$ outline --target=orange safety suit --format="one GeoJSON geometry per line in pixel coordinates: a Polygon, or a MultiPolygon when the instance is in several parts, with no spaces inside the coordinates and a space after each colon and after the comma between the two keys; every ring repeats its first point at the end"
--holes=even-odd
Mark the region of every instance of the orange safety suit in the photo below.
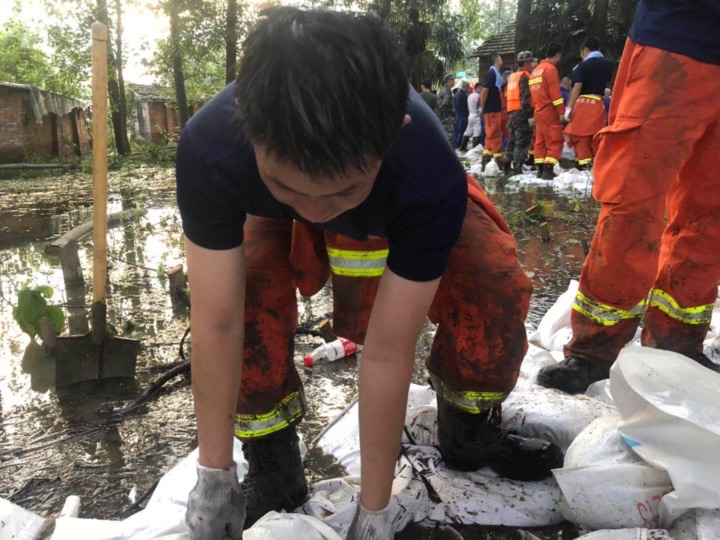
{"type": "MultiPolygon", "coordinates": [[[[245,226],[245,241],[247,276],[246,286],[244,367],[237,407],[236,435],[242,439],[262,437],[298,422],[304,414],[305,402],[294,354],[294,334],[297,327],[296,287],[304,297],[319,292],[331,273],[334,304],[334,332],[362,345],[378,285],[388,253],[388,242],[382,239],[356,240],[297,222],[248,216],[245,226]]],[[[468,209],[460,235],[453,250],[429,313],[430,320],[438,325],[427,364],[433,386],[443,398],[466,411],[477,413],[500,404],[514,387],[527,346],[524,323],[533,286],[519,265],[515,241],[510,230],[476,182],[468,176],[468,209]]]]}
{"type": "Polygon", "coordinates": [[[564,130],[564,137],[569,146],[575,149],[577,164],[582,165],[589,165],[597,153],[599,145],[599,139],[594,138],[597,133],[606,126],[606,115],[603,96],[588,94],[581,94],[573,105],[571,120],[564,130]]]}
{"type": "Polygon", "coordinates": [[[702,343],[708,329],[720,279],[720,182],[716,173],[720,168],[720,108],[716,104],[720,90],[720,66],[701,62],[683,55],[627,40],[616,81],[610,114],[610,125],[599,132],[600,144],[595,163],[593,196],[603,205],[589,255],[584,266],[571,318],[574,337],[565,349],[566,355],[614,361],[621,348],[631,340],[643,315],[642,344],[690,355],[702,351],[702,343]]]}
{"type": "Polygon", "coordinates": [[[485,143],[483,156],[489,158],[502,158],[503,154],[502,135],[502,120],[503,114],[501,110],[500,112],[484,113],[483,116],[485,132],[485,143]]]}
{"type": "Polygon", "coordinates": [[[556,67],[545,58],[533,71],[530,78],[530,87],[533,101],[534,115],[536,121],[534,153],[536,164],[548,164],[552,166],[558,164],[563,148],[563,126],[559,119],[565,112],[565,108],[560,90],[559,76],[556,67]]]}

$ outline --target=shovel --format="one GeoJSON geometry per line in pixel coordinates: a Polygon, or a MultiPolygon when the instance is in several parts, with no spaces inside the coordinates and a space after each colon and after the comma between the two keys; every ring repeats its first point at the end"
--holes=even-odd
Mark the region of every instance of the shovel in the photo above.
{"type": "Polygon", "coordinates": [[[137,357],[140,349],[140,341],[112,336],[107,330],[106,298],[107,280],[107,82],[107,26],[95,21],[92,25],[92,60],[93,186],[93,303],[91,308],[92,322],[92,331],[82,336],[61,336],[56,339],[56,388],[84,381],[96,381],[100,379],[134,377],[137,357]]]}

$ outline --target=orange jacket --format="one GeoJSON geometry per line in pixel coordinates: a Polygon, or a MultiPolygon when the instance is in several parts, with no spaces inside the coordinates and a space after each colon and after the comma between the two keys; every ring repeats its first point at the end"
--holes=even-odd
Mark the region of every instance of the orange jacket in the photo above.
{"type": "Polygon", "coordinates": [[[543,60],[533,71],[529,81],[534,109],[536,116],[542,116],[549,115],[553,108],[557,111],[555,115],[558,117],[565,114],[565,108],[562,95],[560,91],[560,83],[558,73],[556,68],[552,63],[547,60],[543,60]]]}
{"type": "Polygon", "coordinates": [[[523,83],[527,81],[529,75],[528,71],[520,70],[511,74],[508,80],[507,89],[507,111],[512,112],[527,108],[526,103],[523,103],[523,83]]]}

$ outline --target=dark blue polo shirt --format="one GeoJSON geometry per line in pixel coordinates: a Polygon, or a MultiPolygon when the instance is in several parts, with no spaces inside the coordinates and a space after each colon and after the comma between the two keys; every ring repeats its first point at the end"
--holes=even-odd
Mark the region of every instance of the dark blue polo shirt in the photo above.
{"type": "MultiPolygon", "coordinates": [[[[437,117],[411,88],[407,110],[413,121],[403,128],[383,162],[370,195],[359,206],[318,227],[359,240],[375,235],[389,240],[388,267],[399,276],[414,281],[430,281],[442,275],[451,251],[460,233],[467,206],[467,185],[466,174],[437,117]]],[[[243,226],[247,214],[270,218],[303,220],[292,207],[280,203],[272,196],[259,175],[253,147],[239,134],[233,118],[236,111],[233,82],[211,100],[186,124],[179,142],[177,160],[177,196],[185,234],[193,243],[209,249],[222,250],[240,246],[243,241],[243,226]]]]}
{"type": "Polygon", "coordinates": [[[582,87],[581,94],[592,94],[604,96],[605,89],[613,74],[614,66],[610,60],[598,57],[584,60],[574,68],[573,73],[574,83],[582,83],[582,87]]]}
{"type": "Polygon", "coordinates": [[[720,0],[640,0],[629,35],[630,39],[636,43],[661,49],[684,55],[701,62],[720,65],[720,0]]]}

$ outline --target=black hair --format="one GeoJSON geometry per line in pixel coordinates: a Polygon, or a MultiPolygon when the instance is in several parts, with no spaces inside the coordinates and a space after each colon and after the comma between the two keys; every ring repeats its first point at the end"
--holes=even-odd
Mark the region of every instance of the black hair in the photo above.
{"type": "Polygon", "coordinates": [[[458,93],[460,89],[458,88],[460,87],[454,87],[452,91],[453,95],[458,93]]]}
{"type": "Polygon", "coordinates": [[[601,47],[601,43],[599,38],[593,36],[589,36],[591,37],[586,38],[581,48],[586,48],[592,51],[598,51],[601,47]]]}
{"type": "Polygon", "coordinates": [[[555,42],[551,42],[547,47],[546,52],[546,58],[551,58],[555,56],[557,54],[562,52],[562,45],[559,43],[555,42]]]}
{"type": "Polygon", "coordinates": [[[240,129],[249,142],[264,147],[275,159],[295,165],[309,176],[342,175],[351,169],[366,170],[372,160],[383,158],[399,134],[407,107],[409,85],[400,50],[392,36],[379,19],[373,16],[347,12],[320,11],[281,7],[266,10],[243,44],[235,92],[238,107],[236,118],[240,129]]]}
{"type": "Polygon", "coordinates": [[[495,52],[494,52],[489,55],[489,63],[491,66],[495,64],[496,59],[500,56],[499,53],[495,52]]]}
{"type": "Polygon", "coordinates": [[[421,80],[421,85],[427,87],[425,88],[430,89],[432,88],[432,84],[430,79],[426,78],[421,80]]]}

